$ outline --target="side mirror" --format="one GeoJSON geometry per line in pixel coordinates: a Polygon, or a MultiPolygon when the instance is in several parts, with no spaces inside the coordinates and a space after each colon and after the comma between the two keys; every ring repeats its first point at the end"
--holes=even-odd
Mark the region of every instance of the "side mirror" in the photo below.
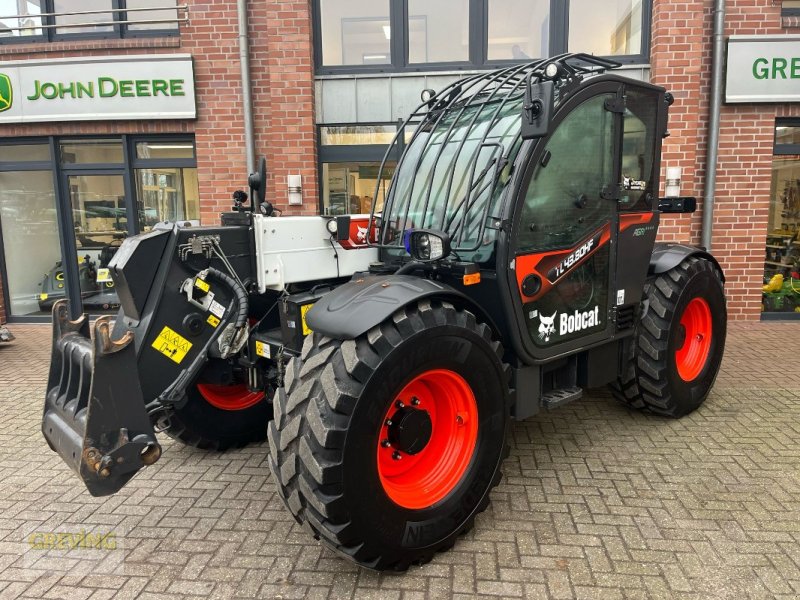
{"type": "Polygon", "coordinates": [[[405,240],[406,249],[415,260],[423,262],[430,262],[443,259],[450,255],[451,249],[449,236],[444,232],[433,230],[423,229],[406,231],[405,240]]]}
{"type": "Polygon", "coordinates": [[[535,139],[547,136],[554,108],[554,82],[549,80],[533,84],[529,82],[526,84],[525,95],[521,117],[522,121],[521,132],[522,139],[535,139]]]}

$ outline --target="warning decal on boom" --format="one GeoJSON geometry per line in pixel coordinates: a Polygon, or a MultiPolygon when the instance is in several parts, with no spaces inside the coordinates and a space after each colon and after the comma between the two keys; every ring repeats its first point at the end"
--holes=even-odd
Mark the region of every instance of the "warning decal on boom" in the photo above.
{"type": "Polygon", "coordinates": [[[192,347],[192,343],[167,326],[164,327],[152,344],[152,347],[178,364],[180,364],[186,355],[192,347]]]}

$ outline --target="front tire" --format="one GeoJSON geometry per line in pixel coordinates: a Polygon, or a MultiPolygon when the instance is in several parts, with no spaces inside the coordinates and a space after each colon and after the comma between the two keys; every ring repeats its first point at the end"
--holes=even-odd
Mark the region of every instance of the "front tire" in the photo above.
{"type": "Polygon", "coordinates": [[[429,561],[436,552],[452,547],[458,535],[472,528],[475,516],[488,506],[490,490],[499,482],[509,422],[509,369],[503,362],[500,344],[493,340],[488,326],[477,322],[473,314],[448,304],[423,301],[399,312],[355,340],[336,340],[314,333],[307,337],[301,356],[290,363],[285,378],[285,387],[277,390],[275,420],[269,424],[270,466],[281,497],[295,518],[331,549],[361,565],[376,570],[400,570],[429,561]]]}
{"type": "Polygon", "coordinates": [[[675,267],[659,275],[645,286],[645,296],[648,301],[648,311],[637,324],[633,338],[629,341],[628,352],[621,377],[610,387],[614,396],[625,404],[664,416],[681,417],[697,409],[706,399],[717,376],[724,351],[727,315],[722,279],[718,268],[709,260],[691,255],[675,267]]]}
{"type": "Polygon", "coordinates": [[[272,419],[273,409],[268,393],[262,392],[251,392],[244,381],[232,381],[225,385],[204,381],[202,376],[186,389],[187,400],[178,408],[173,408],[165,415],[161,415],[155,424],[156,429],[186,445],[206,450],[223,451],[263,441],[267,438],[267,423],[272,419]]]}

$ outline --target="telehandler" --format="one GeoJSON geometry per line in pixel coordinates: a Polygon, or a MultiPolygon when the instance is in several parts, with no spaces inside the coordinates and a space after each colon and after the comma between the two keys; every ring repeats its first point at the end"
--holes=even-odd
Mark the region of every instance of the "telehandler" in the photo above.
{"type": "Polygon", "coordinates": [[[386,196],[369,215],[282,217],[265,197],[265,163],[250,177],[251,199],[237,191],[235,208],[216,227],[187,227],[167,223],[125,241],[109,265],[122,308],[116,318],[74,319],[65,300],[54,305],[52,360],[42,426],[45,438],[97,497],[117,492],[141,469],[161,456],[156,430],[189,445],[218,451],[269,438],[269,464],[280,496],[293,516],[324,544],[363,567],[402,571],[452,546],[488,505],[491,490],[500,480],[510,423],[579,399],[585,389],[608,385],[621,402],[662,416],[679,417],[697,409],[708,396],[720,366],[727,331],[723,273],[717,261],[702,247],[655,241],[661,213],[693,212],[694,197],[659,198],[660,153],[672,97],[663,88],[613,74],[616,62],[583,54],[568,54],[467,77],[436,93],[425,89],[421,103],[400,130],[381,167],[403,148],[386,196]]]}

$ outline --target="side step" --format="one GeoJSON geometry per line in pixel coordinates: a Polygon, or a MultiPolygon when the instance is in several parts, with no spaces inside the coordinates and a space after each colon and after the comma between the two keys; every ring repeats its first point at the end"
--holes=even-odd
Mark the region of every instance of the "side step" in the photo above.
{"type": "Polygon", "coordinates": [[[543,406],[549,410],[579,399],[583,396],[583,389],[579,387],[570,387],[568,388],[562,388],[550,391],[543,395],[541,401],[543,406]]]}
{"type": "Polygon", "coordinates": [[[60,300],[53,307],[53,332],[52,355],[42,425],[42,431],[49,445],[81,478],[93,496],[110,495],[121,489],[140,469],[157,461],[162,453],[146,410],[140,385],[132,333],[128,332],[119,340],[110,340],[111,317],[101,317],[95,321],[90,338],[88,317],[84,315],[76,321],[69,321],[67,301],[60,300]]]}

